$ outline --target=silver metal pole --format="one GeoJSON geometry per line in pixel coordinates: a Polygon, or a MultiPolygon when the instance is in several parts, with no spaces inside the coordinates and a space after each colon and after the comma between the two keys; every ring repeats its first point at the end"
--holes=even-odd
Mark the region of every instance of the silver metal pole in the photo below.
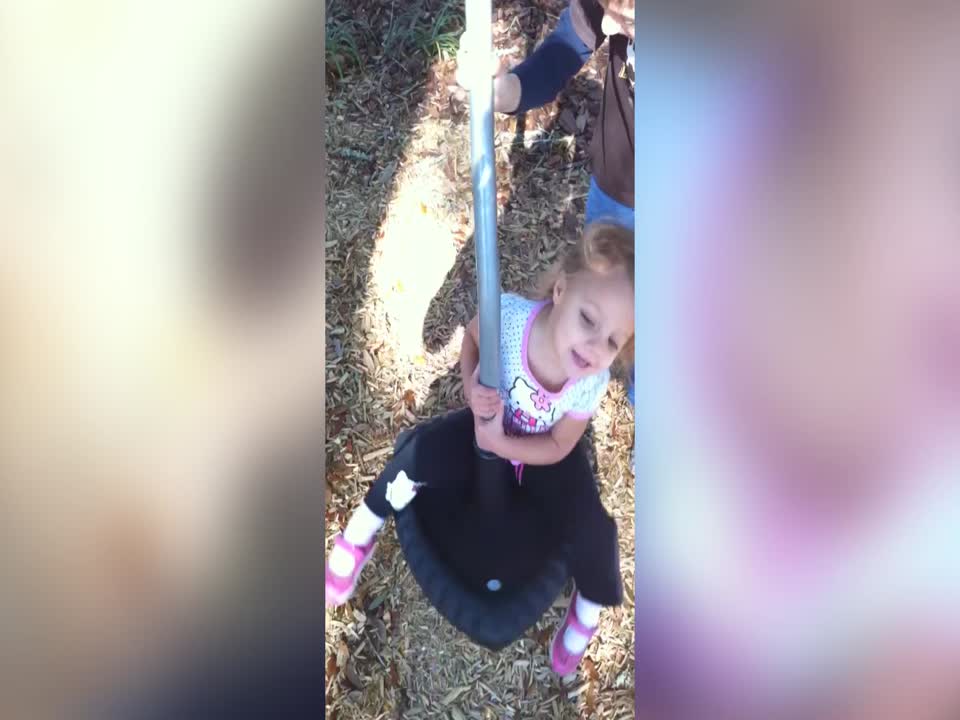
{"type": "Polygon", "coordinates": [[[466,0],[466,29],[471,52],[477,60],[474,65],[482,75],[472,79],[470,97],[471,163],[474,204],[474,234],[476,250],[480,343],[479,380],[482,385],[493,388],[499,387],[500,327],[500,286],[497,244],[497,234],[493,112],[493,80],[489,73],[486,59],[492,56],[492,0],[466,0]]]}

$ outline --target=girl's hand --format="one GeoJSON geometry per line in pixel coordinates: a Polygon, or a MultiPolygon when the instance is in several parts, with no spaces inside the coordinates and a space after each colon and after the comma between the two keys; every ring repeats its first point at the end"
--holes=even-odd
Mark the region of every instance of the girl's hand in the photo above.
{"type": "Polygon", "coordinates": [[[471,376],[469,388],[466,389],[467,401],[476,419],[485,420],[495,415],[498,411],[502,411],[502,401],[497,389],[487,387],[479,383],[479,364],[471,376]]]}
{"type": "Polygon", "coordinates": [[[503,406],[500,402],[494,412],[494,416],[491,420],[486,421],[480,416],[474,415],[476,441],[479,448],[485,451],[498,454],[501,443],[505,435],[503,427],[503,406]]]}

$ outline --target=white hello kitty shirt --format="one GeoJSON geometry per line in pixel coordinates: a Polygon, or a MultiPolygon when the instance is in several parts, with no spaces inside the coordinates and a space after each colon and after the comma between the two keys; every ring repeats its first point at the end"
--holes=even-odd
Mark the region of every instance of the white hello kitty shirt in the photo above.
{"type": "Polygon", "coordinates": [[[501,295],[501,393],[505,401],[504,428],[508,435],[516,436],[545,433],[565,415],[580,419],[589,419],[595,414],[606,392],[610,377],[609,370],[573,381],[568,381],[558,393],[551,392],[543,387],[531,372],[528,362],[528,343],[533,322],[540,311],[548,305],[550,301],[532,301],[513,294],[505,293],[501,295]]]}

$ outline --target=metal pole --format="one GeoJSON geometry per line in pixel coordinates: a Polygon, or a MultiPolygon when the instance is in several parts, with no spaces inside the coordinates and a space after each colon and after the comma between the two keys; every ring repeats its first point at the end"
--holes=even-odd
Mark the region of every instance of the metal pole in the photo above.
{"type": "MultiPolygon", "coordinates": [[[[496,201],[493,120],[493,82],[486,59],[492,57],[492,0],[466,0],[467,38],[470,50],[475,56],[474,70],[478,74],[471,79],[470,109],[471,131],[471,163],[474,204],[474,235],[476,251],[480,342],[479,382],[486,387],[498,388],[500,371],[500,287],[496,224],[496,201]]],[[[475,496],[480,511],[486,519],[483,536],[475,541],[483,543],[485,568],[481,572],[488,575],[487,590],[495,592],[501,588],[501,582],[496,576],[507,551],[502,539],[508,535],[501,526],[508,521],[509,485],[503,472],[503,462],[496,455],[477,449],[475,496]]]]}
{"type": "Polygon", "coordinates": [[[482,385],[492,388],[499,387],[500,325],[500,286],[497,244],[497,233],[493,111],[493,79],[489,74],[485,59],[492,56],[492,0],[466,0],[466,30],[471,53],[475,53],[475,67],[480,75],[472,79],[470,96],[471,164],[474,205],[474,234],[476,250],[480,344],[479,379],[482,385]]]}

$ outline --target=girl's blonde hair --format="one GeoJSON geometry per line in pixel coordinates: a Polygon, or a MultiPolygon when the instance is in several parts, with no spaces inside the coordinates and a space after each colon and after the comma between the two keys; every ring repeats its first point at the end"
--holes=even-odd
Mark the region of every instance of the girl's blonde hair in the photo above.
{"type": "MultiPolygon", "coordinates": [[[[586,270],[602,273],[606,273],[620,267],[627,271],[632,287],[634,282],[634,232],[616,224],[605,222],[596,222],[587,226],[575,245],[541,277],[537,290],[538,299],[552,299],[556,284],[561,277],[575,275],[586,270]]],[[[628,366],[633,362],[634,348],[632,334],[630,340],[624,346],[617,358],[617,362],[623,366],[628,366]]]]}

